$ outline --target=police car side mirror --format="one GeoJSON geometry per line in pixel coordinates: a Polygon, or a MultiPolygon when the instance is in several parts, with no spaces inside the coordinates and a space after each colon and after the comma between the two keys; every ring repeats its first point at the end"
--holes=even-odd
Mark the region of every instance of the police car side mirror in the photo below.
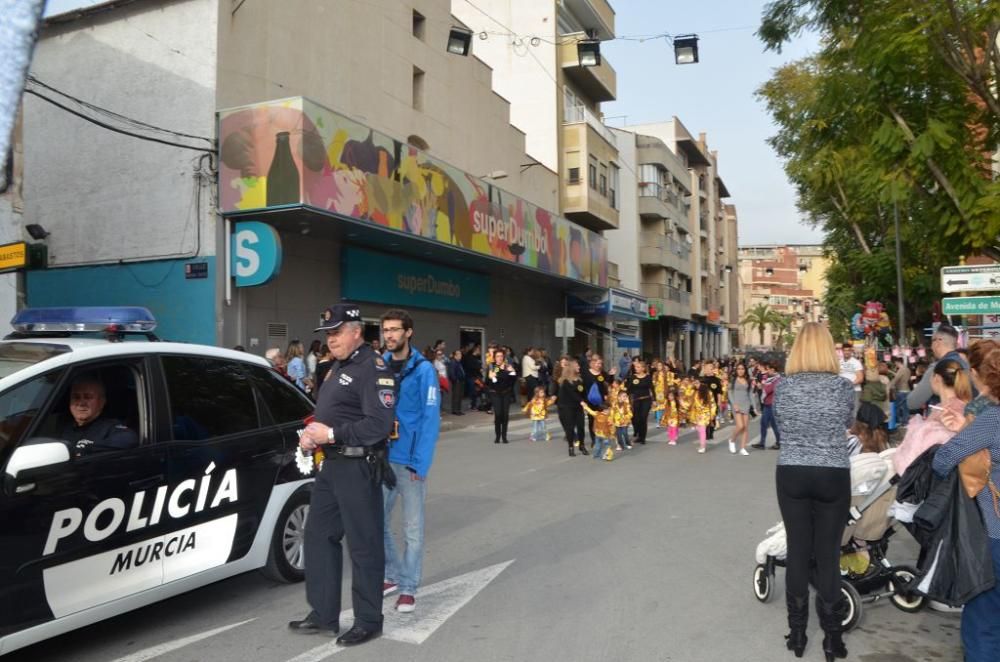
{"type": "Polygon", "coordinates": [[[34,482],[18,481],[18,476],[33,469],[56,466],[68,463],[70,459],[69,449],[63,441],[40,439],[33,443],[28,443],[17,448],[12,454],[7,464],[3,478],[3,484],[4,492],[9,496],[24,493],[32,490],[35,486],[34,482]]]}

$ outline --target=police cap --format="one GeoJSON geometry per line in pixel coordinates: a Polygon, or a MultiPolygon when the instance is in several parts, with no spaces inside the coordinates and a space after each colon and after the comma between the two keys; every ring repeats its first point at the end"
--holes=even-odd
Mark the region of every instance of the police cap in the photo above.
{"type": "Polygon", "coordinates": [[[336,304],[324,310],[321,316],[321,325],[313,331],[315,332],[324,331],[330,331],[336,329],[346,322],[356,321],[360,322],[362,318],[360,309],[357,305],[344,303],[340,304],[336,304]]]}

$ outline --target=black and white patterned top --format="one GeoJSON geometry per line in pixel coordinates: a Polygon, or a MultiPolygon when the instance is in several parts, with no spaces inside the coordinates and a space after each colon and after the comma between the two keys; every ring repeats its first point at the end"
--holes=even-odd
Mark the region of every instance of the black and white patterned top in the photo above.
{"type": "Polygon", "coordinates": [[[851,425],[854,413],[854,386],[837,374],[812,372],[803,372],[783,377],[776,388],[774,406],[781,442],[778,465],[815,466],[850,469],[850,464],[846,430],[851,425]]]}

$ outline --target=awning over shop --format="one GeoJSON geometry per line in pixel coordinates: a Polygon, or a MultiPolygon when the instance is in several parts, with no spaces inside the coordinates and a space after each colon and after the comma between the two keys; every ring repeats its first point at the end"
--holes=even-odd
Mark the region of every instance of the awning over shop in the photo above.
{"type": "Polygon", "coordinates": [[[299,96],[219,112],[220,156],[219,175],[220,209],[226,217],[250,217],[278,225],[283,217],[291,215],[301,222],[345,225],[353,232],[361,225],[381,233],[389,249],[411,237],[442,251],[477,255],[521,270],[580,284],[586,289],[607,286],[607,251],[605,238],[392,138],[299,96]]]}
{"type": "Polygon", "coordinates": [[[632,337],[615,334],[614,337],[615,342],[619,348],[626,349],[641,349],[642,345],[641,339],[632,337]]]}

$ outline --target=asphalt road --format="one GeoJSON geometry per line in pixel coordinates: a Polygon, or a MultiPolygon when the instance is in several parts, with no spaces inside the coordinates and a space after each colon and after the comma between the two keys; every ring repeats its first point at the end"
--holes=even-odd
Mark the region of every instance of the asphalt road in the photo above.
{"type": "MultiPolygon", "coordinates": [[[[794,659],[784,648],[785,619],[782,570],[778,572],[774,599],[760,604],[750,592],[755,549],[767,528],[780,520],[772,483],[776,451],[755,451],[748,457],[728,454],[723,429],[707,453],[699,456],[692,431],[682,435],[680,446],[667,447],[663,430],[655,433],[648,444],[610,462],[568,456],[562,441],[529,443],[527,420],[512,421],[510,445],[493,445],[491,420],[483,414],[448,420],[429,483],[424,573],[428,596],[418,595],[415,614],[396,615],[392,596],[386,599],[387,637],[354,649],[336,650],[329,638],[288,634],[285,623],[306,613],[303,585],[275,585],[256,572],[240,576],[11,654],[3,662],[73,662],[316,661],[335,655],[337,660],[490,661],[756,661],[794,659]]],[[[929,611],[906,615],[885,601],[865,606],[862,623],[845,637],[852,659],[873,662],[960,661],[959,616],[929,611]]],[[[917,549],[904,531],[890,544],[890,558],[899,563],[914,562],[917,549]]],[[[805,660],[822,660],[821,632],[813,614],[805,660]]],[[[349,583],[345,585],[345,608],[350,608],[349,583]]]]}

